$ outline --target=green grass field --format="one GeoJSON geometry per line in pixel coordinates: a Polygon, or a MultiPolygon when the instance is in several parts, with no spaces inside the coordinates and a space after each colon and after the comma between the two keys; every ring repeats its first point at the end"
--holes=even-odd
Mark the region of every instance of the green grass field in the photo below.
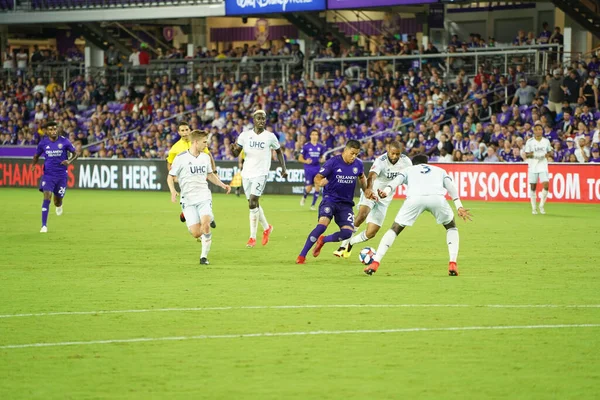
{"type": "MultiPolygon", "coordinates": [[[[355,251],[350,261],[332,257],[333,245],[327,245],[318,260],[310,256],[306,265],[298,266],[293,263],[316,219],[316,213],[299,207],[297,197],[264,196],[262,204],[275,230],[268,247],[244,248],[248,235],[247,203],[243,197],[216,195],[213,203],[218,226],[214,233],[210,267],[198,266],[199,247],[178,219],[179,207],[169,202],[169,193],[131,193],[112,191],[69,191],[63,216],[57,217],[52,206],[47,234],[39,234],[42,195],[35,190],[0,189],[0,222],[0,399],[491,399],[600,399],[600,205],[547,204],[547,215],[532,216],[528,204],[464,202],[476,219],[471,223],[458,222],[460,233],[459,277],[448,277],[445,232],[429,215],[423,215],[414,227],[402,233],[375,276],[365,277],[355,251]]],[[[392,205],[386,229],[400,206],[400,200],[392,205]]],[[[369,244],[377,248],[379,237],[369,244]]]]}

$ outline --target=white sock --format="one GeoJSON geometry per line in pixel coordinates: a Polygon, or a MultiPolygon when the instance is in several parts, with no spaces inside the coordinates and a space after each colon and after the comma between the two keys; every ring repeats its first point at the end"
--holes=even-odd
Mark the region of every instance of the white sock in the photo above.
{"type": "Polygon", "coordinates": [[[342,247],[347,248],[348,244],[349,244],[351,239],[346,239],[341,242],[340,247],[342,247]]]}
{"type": "Polygon", "coordinates": [[[353,246],[359,243],[361,243],[369,240],[366,235],[366,231],[364,231],[359,234],[354,236],[350,239],[349,244],[353,246]]]}
{"type": "Polygon", "coordinates": [[[267,230],[269,227],[269,225],[266,218],[263,210],[261,206],[258,207],[259,211],[259,220],[263,228],[263,230],[267,230]]]}
{"type": "Polygon", "coordinates": [[[548,190],[544,189],[542,191],[540,204],[540,208],[543,208],[547,199],[548,194],[548,190]]]}
{"type": "Polygon", "coordinates": [[[206,258],[210,250],[211,245],[212,241],[212,235],[213,234],[209,233],[207,234],[203,234],[201,237],[202,247],[201,258],[206,258]]]}
{"type": "Polygon", "coordinates": [[[536,209],[536,194],[535,190],[530,190],[530,198],[533,211],[534,210],[536,209]]]}
{"type": "Polygon", "coordinates": [[[374,261],[380,262],[394,242],[397,236],[395,232],[391,229],[389,229],[382,238],[378,247],[376,253],[374,257],[374,261]]]}
{"type": "Polygon", "coordinates": [[[450,262],[456,262],[458,254],[459,248],[459,234],[457,228],[451,228],[447,230],[447,242],[450,260],[450,262]]]}
{"type": "Polygon", "coordinates": [[[250,238],[256,239],[256,235],[258,226],[259,218],[259,208],[253,208],[255,209],[250,209],[249,220],[250,218],[250,238]]]}

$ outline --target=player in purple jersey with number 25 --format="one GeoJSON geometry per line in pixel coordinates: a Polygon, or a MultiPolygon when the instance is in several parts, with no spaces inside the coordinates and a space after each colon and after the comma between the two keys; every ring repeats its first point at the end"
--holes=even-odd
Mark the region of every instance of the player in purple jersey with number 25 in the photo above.
{"type": "MultiPolygon", "coordinates": [[[[305,144],[299,157],[299,161],[304,164],[305,178],[305,190],[302,198],[300,202],[300,206],[304,206],[307,197],[313,188],[314,178],[319,173],[320,167],[320,161],[325,151],[325,146],[319,143],[319,133],[317,130],[313,130],[310,134],[310,142],[305,144]]],[[[313,211],[319,195],[319,191],[316,187],[313,194],[313,198],[311,206],[311,210],[313,211]]]]}
{"type": "Polygon", "coordinates": [[[323,198],[319,208],[319,215],[318,224],[309,235],[302,250],[296,260],[296,264],[304,264],[306,255],[314,244],[313,257],[318,257],[324,244],[328,242],[338,242],[350,238],[354,231],[354,221],[353,202],[357,179],[366,198],[377,200],[374,191],[368,188],[362,161],[357,159],[360,149],[360,142],[350,139],[341,155],[335,156],[328,160],[319,171],[314,180],[315,186],[323,189],[323,198]],[[323,235],[333,218],[341,230],[327,236],[323,235]]]}
{"type": "Polygon", "coordinates": [[[58,127],[56,123],[52,121],[47,123],[46,128],[46,137],[43,138],[38,145],[36,153],[33,158],[33,165],[36,165],[40,156],[44,156],[44,166],[39,191],[43,192],[42,217],[42,227],[39,233],[46,233],[49,208],[53,193],[54,195],[54,203],[56,207],[56,213],[59,217],[63,213],[62,206],[62,202],[66,192],[68,175],[67,170],[67,166],[73,162],[78,157],[75,149],[71,142],[66,138],[58,135],[58,127]],[[70,158],[68,153],[71,153],[70,158]]]}

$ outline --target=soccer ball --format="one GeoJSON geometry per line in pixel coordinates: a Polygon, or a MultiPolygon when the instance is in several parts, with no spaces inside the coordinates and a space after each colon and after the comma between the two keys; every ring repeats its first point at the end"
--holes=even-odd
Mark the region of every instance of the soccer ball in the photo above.
{"type": "Polygon", "coordinates": [[[359,254],[359,261],[365,265],[370,265],[374,260],[375,253],[374,249],[370,248],[371,247],[366,247],[361,250],[359,254]]]}

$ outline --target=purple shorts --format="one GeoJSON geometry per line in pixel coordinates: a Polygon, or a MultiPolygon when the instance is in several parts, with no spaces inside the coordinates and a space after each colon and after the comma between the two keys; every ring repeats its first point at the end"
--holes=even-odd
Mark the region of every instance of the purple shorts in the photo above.
{"type": "Polygon", "coordinates": [[[43,175],[40,182],[40,186],[39,191],[42,192],[46,192],[46,191],[54,193],[55,196],[62,198],[64,198],[66,192],[67,186],[67,176],[61,177],[57,177],[53,176],[43,175]]]}
{"type": "Polygon", "coordinates": [[[305,184],[306,186],[310,186],[314,185],[314,179],[319,172],[320,167],[314,168],[308,167],[310,168],[305,167],[305,184]]]}
{"type": "Polygon", "coordinates": [[[319,218],[324,217],[335,220],[335,222],[340,228],[344,226],[350,226],[354,228],[354,215],[353,208],[350,204],[336,203],[330,202],[324,199],[319,206],[319,218]]]}

